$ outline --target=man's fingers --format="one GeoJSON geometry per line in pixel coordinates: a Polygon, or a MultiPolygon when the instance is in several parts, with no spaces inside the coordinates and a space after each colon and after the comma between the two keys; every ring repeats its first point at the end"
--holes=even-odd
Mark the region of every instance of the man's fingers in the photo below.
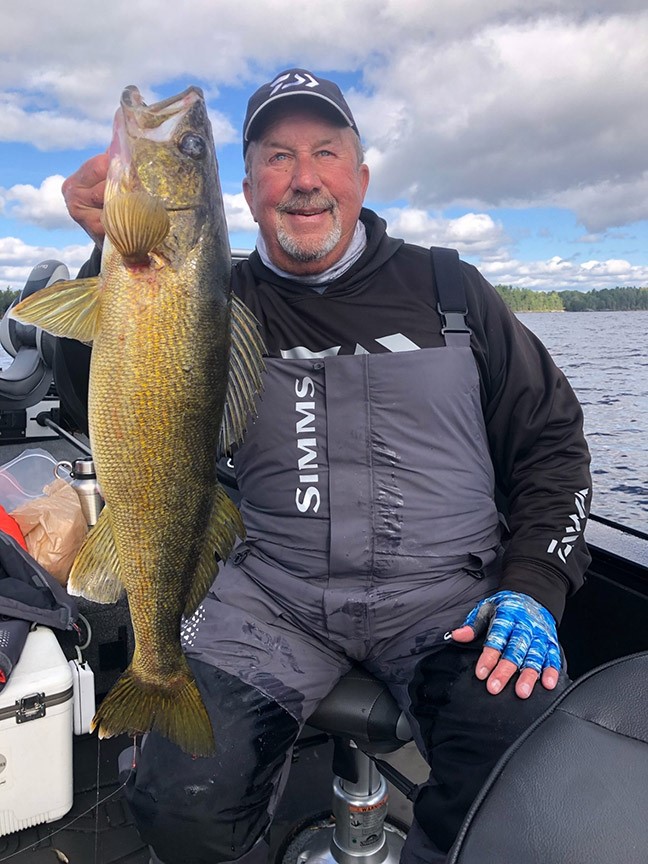
{"type": "Polygon", "coordinates": [[[539,675],[536,671],[530,668],[525,668],[521,671],[515,686],[515,692],[519,698],[526,699],[530,696],[537,682],[539,675]]]}
{"type": "Polygon", "coordinates": [[[556,687],[559,679],[559,670],[552,667],[548,667],[543,670],[541,682],[546,689],[551,690],[556,687]]]}
{"type": "MultiPolygon", "coordinates": [[[[483,679],[488,678],[486,686],[489,692],[495,695],[501,692],[518,670],[517,666],[509,660],[500,659],[488,675],[488,668],[493,659],[489,658],[487,662],[479,663],[476,673],[478,678],[483,679]]],[[[530,697],[540,677],[542,685],[549,690],[555,689],[558,682],[559,676],[558,670],[550,667],[543,671],[542,676],[532,668],[523,668],[520,672],[515,685],[515,693],[519,698],[526,699],[530,697]]],[[[485,649],[484,653],[493,650],[485,649]]]]}
{"type": "Polygon", "coordinates": [[[500,659],[494,669],[489,676],[486,685],[488,690],[491,694],[495,695],[502,691],[514,674],[518,671],[516,665],[509,660],[500,659]]]}
{"type": "Polygon", "coordinates": [[[471,626],[463,626],[451,631],[450,635],[453,640],[464,643],[471,642],[475,637],[475,632],[471,626]]]}
{"type": "Polygon", "coordinates": [[[105,191],[107,173],[110,159],[106,152],[93,157],[86,162],[73,174],[64,181],[62,185],[63,196],[68,210],[71,216],[97,243],[101,243],[104,233],[101,217],[105,191]]]}
{"type": "Polygon", "coordinates": [[[110,161],[109,153],[101,153],[91,158],[81,165],[77,170],[64,181],[63,186],[64,192],[80,187],[91,188],[100,183],[105,183],[106,178],[110,161]]]}
{"type": "Polygon", "coordinates": [[[496,667],[500,659],[500,653],[495,649],[486,646],[483,650],[477,662],[476,669],[476,676],[481,680],[485,680],[496,667]]]}

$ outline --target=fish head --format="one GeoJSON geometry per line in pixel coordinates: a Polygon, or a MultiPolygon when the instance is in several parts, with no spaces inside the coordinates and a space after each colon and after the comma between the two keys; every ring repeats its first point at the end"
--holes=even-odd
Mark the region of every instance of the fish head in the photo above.
{"type": "Polygon", "coordinates": [[[136,86],[129,86],[124,89],[114,122],[113,137],[109,150],[110,162],[106,191],[106,201],[115,195],[144,191],[162,202],[170,218],[172,228],[161,252],[172,259],[192,246],[208,231],[228,239],[211,126],[203,94],[200,88],[192,86],[177,95],[150,105],[146,104],[136,86]]]}

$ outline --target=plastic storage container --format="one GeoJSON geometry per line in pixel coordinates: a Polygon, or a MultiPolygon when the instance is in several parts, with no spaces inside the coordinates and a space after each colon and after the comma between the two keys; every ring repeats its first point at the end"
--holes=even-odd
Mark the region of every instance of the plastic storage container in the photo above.
{"type": "Polygon", "coordinates": [[[44,487],[54,481],[56,476],[54,472],[58,461],[48,452],[40,448],[32,448],[24,451],[15,458],[0,466],[0,503],[9,512],[25,502],[42,496],[44,487]]]}
{"type": "Polygon", "coordinates": [[[53,632],[47,627],[39,626],[30,632],[19,660],[0,695],[0,836],[41,823],[56,820],[69,811],[73,802],[73,697],[72,670],[53,632]]]}

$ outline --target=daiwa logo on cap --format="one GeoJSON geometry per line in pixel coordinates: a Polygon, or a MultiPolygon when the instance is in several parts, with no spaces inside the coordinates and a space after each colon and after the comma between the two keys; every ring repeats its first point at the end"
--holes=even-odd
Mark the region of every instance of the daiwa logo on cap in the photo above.
{"type": "Polygon", "coordinates": [[[271,89],[270,96],[274,96],[278,91],[301,86],[312,88],[319,86],[319,81],[306,71],[303,75],[297,72],[293,73],[285,73],[281,75],[272,82],[270,86],[271,89]]]}

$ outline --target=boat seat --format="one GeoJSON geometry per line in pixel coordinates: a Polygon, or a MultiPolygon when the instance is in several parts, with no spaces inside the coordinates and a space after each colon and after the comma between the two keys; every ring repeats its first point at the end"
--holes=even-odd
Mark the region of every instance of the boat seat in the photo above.
{"type": "MultiPolygon", "coordinates": [[[[394,752],[412,739],[409,723],[385,685],[359,666],[354,666],[341,679],[308,719],[308,726],[321,731],[334,741],[332,761],[331,816],[322,818],[322,813],[303,819],[288,833],[273,859],[280,864],[349,864],[355,860],[364,864],[399,864],[405,839],[406,828],[388,814],[389,798],[387,780],[391,782],[411,801],[418,787],[387,761],[377,755],[394,752]]],[[[314,739],[306,738],[303,747],[314,739]]]]}
{"type": "Polygon", "coordinates": [[[11,316],[12,309],[21,300],[57,281],[70,278],[68,268],[57,260],[45,260],[33,268],[23,289],[0,321],[0,345],[14,359],[9,367],[0,373],[0,411],[17,411],[28,408],[40,402],[48,392],[52,382],[52,366],[55,338],[36,326],[22,324],[11,316]]]}
{"type": "Polygon", "coordinates": [[[336,737],[350,739],[365,752],[376,753],[387,753],[395,751],[412,739],[409,723],[385,685],[359,666],[355,666],[344,675],[333,689],[318,706],[314,713],[308,720],[308,725],[336,737]]]}
{"type": "Polygon", "coordinates": [[[470,810],[448,858],[448,864],[561,864],[574,861],[590,864],[646,864],[648,850],[648,651],[604,664],[576,681],[502,757],[470,810]]]}

